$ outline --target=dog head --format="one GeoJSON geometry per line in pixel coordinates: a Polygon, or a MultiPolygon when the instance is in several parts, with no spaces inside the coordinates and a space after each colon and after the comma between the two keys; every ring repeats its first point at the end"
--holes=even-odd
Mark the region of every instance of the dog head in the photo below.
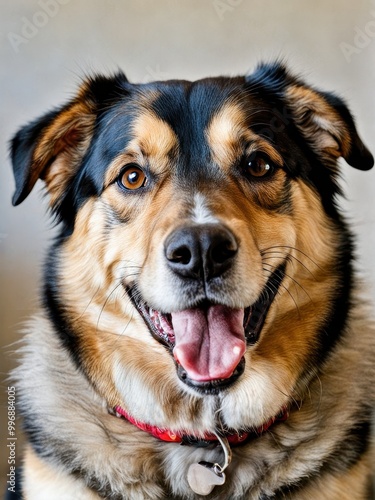
{"type": "Polygon", "coordinates": [[[370,170],[374,160],[357,135],[353,119],[345,104],[336,96],[313,89],[278,65],[262,65],[248,77],[204,79],[196,82],[170,81],[139,85],[129,83],[122,73],[110,78],[99,76],[86,80],[73,100],[21,129],[11,143],[16,186],[13,204],[22,202],[39,178],[44,179],[52,210],[63,227],[46,265],[45,304],[64,344],[109,406],[123,405],[135,418],[158,425],[197,432],[214,426],[213,413],[220,407],[225,425],[236,429],[262,424],[296,396],[333,347],[346,321],[343,311],[349,304],[351,246],[345,226],[335,206],[339,156],[356,169],[370,170]]]}

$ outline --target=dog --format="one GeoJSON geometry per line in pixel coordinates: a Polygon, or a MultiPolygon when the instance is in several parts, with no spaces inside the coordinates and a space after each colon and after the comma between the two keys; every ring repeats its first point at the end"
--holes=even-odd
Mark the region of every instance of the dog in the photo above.
{"type": "Polygon", "coordinates": [[[373,452],[371,434],[375,376],[375,329],[353,265],[353,237],[336,203],[341,193],[338,178],[345,163],[364,172],[373,166],[373,157],[360,139],[353,118],[341,97],[315,89],[278,62],[261,64],[248,76],[207,78],[194,82],[176,80],[132,85],[121,72],[110,76],[94,75],[84,80],[73,99],[20,129],[10,143],[16,186],[13,205],[23,202],[40,178],[44,181],[51,211],[60,228],[45,262],[40,312],[27,324],[21,362],[14,374],[18,405],[27,438],[22,473],[22,489],[25,500],[64,499],[231,499],[366,500],[370,498],[373,452]]]}

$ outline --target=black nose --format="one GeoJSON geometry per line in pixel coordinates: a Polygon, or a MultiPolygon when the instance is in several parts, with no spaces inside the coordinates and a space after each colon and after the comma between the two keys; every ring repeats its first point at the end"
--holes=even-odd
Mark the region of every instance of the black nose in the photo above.
{"type": "Polygon", "coordinates": [[[169,268],[181,276],[189,278],[207,280],[221,275],[231,266],[238,251],[238,243],[231,231],[221,224],[202,224],[181,227],[172,232],[167,238],[165,244],[165,254],[169,268]]]}

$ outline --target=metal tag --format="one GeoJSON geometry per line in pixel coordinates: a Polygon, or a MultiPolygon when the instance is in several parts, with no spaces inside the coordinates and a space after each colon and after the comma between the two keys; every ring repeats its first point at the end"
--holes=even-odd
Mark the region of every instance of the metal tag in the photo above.
{"type": "Polygon", "coordinates": [[[217,431],[216,435],[224,453],[224,463],[222,466],[216,463],[207,462],[203,461],[191,464],[188,470],[187,480],[192,490],[197,494],[203,496],[209,495],[211,493],[215,486],[220,486],[224,484],[226,479],[224,471],[230,463],[232,458],[232,452],[228,440],[217,431]]]}
{"type": "Polygon", "coordinates": [[[207,462],[198,462],[190,465],[187,476],[188,482],[191,488],[196,494],[204,496],[210,494],[215,486],[225,484],[225,475],[221,468],[218,464],[214,464],[207,462]]]}

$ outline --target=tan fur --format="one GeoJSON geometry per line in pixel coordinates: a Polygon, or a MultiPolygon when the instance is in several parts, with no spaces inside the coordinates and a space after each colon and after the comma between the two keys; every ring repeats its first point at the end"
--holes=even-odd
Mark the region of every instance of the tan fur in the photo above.
{"type": "Polygon", "coordinates": [[[341,156],[346,157],[350,150],[351,142],[350,136],[344,122],[338,114],[316,92],[308,88],[301,86],[291,85],[286,93],[292,104],[295,117],[307,139],[315,138],[318,139],[316,147],[318,151],[322,150],[334,158],[341,156]]]}
{"type": "Polygon", "coordinates": [[[255,151],[260,151],[268,155],[277,164],[282,164],[282,158],[277,150],[268,142],[250,130],[246,125],[246,113],[238,104],[228,103],[220,109],[210,122],[206,132],[207,139],[215,162],[219,165],[221,169],[228,171],[239,156],[243,154],[240,139],[249,145],[248,155],[255,151]]]}
{"type": "Polygon", "coordinates": [[[177,152],[178,142],[174,133],[170,127],[153,113],[149,111],[145,111],[137,117],[132,127],[132,131],[134,138],[128,146],[127,151],[119,156],[107,170],[105,180],[106,185],[110,184],[118,175],[122,167],[127,164],[133,162],[143,165],[147,160],[152,161],[153,169],[157,173],[163,173],[168,166],[170,155],[177,152]]]}
{"type": "Polygon", "coordinates": [[[30,446],[27,446],[24,452],[24,465],[23,488],[25,492],[24,500],[98,500],[100,496],[86,488],[82,482],[67,474],[61,469],[53,467],[51,464],[44,461],[34,452],[30,446]],[[42,490],[40,487],[41,483],[43,486],[42,490]]]}
{"type": "MultiPolygon", "coordinates": [[[[181,434],[201,437],[216,430],[219,417],[225,428],[238,433],[258,429],[288,406],[289,418],[234,449],[225,484],[208,496],[207,500],[257,500],[274,497],[274,492],[283,491],[289,500],[363,500],[371,463],[369,450],[359,458],[347,450],[342,462],[334,460],[373,396],[375,333],[367,308],[354,303],[345,329],[323,365],[315,356],[341,282],[336,266],[342,249],[341,226],[325,212],[320,195],[302,176],[289,175],[279,145],[253,132],[249,126],[257,121],[234,92],[207,121],[206,129],[194,132],[194,140],[204,140],[208,152],[202,163],[212,161],[209,169],[199,164],[186,180],[179,170],[181,149],[178,133],[151,109],[160,92],[139,91],[129,107],[123,101],[118,112],[133,112],[128,141],[123,151],[114,154],[105,171],[102,192],[82,200],[70,231],[61,238],[51,259],[55,268],[53,284],[66,330],[60,333],[46,311],[38,315],[27,328],[22,363],[15,373],[26,414],[31,414],[36,429],[42,429],[47,458],[26,447],[24,488],[27,500],[108,498],[112,500],[198,499],[186,481],[189,465],[202,461],[222,462],[221,447],[181,446],[160,441],[114,413],[118,404],[137,421],[181,434]],[[178,378],[173,354],[153,336],[129,295],[128,288],[136,283],[143,302],[166,314],[193,307],[165,255],[166,240],[177,229],[204,224],[229,228],[238,246],[235,258],[213,293],[208,278],[205,284],[205,300],[237,309],[252,307],[258,300],[275,270],[285,264],[285,275],[271,305],[258,340],[246,346],[244,373],[230,386],[205,395],[178,378]],[[257,151],[275,165],[274,174],[263,181],[251,180],[242,172],[243,162],[257,151]],[[147,183],[129,194],[118,180],[126,164],[142,169],[147,183]],[[288,493],[294,482],[306,479],[298,492],[288,493]],[[37,483],[43,484],[43,496],[38,497],[37,483]]],[[[82,85],[77,97],[43,132],[33,152],[32,177],[43,176],[54,207],[62,197],[92,139],[95,105],[90,96],[90,84],[82,85]]],[[[329,159],[329,169],[338,155],[350,155],[351,141],[348,128],[324,98],[311,89],[294,84],[285,93],[296,123],[318,154],[329,159]]],[[[352,297],[360,297],[360,285],[352,297]]]]}
{"type": "Polygon", "coordinates": [[[323,476],[301,494],[298,500],[316,500],[317,491],[319,491],[319,500],[349,500],[360,499],[373,500],[368,497],[369,479],[373,470],[373,458],[368,454],[349,471],[344,474],[339,474],[335,476],[323,476]]]}
{"type": "MultiPolygon", "coordinates": [[[[150,366],[142,378],[146,387],[152,378],[150,374],[160,370],[166,380],[161,386],[169,388],[169,397],[174,401],[178,401],[180,390],[173,381],[173,365],[169,356],[165,359],[163,347],[154,342],[142,321],[134,312],[119,283],[123,281],[131,283],[138,272],[143,297],[156,303],[169,294],[175,300],[162,259],[162,247],[165,237],[188,216],[190,206],[175,190],[170,179],[166,179],[150,200],[141,204],[135,198],[125,210],[133,215],[125,234],[121,227],[115,228],[108,237],[104,237],[105,210],[118,209],[121,199],[113,185],[108,188],[101,200],[87,203],[78,216],[74,233],[64,246],[62,253],[62,290],[74,326],[80,334],[80,342],[83,346],[83,363],[92,381],[111,406],[118,404],[128,407],[130,403],[123,400],[114,380],[114,367],[120,359],[123,370],[132,371],[138,366],[150,366]],[[134,355],[136,342],[146,343],[148,351],[134,355]]],[[[244,195],[235,183],[221,192],[217,190],[205,198],[213,216],[232,228],[242,245],[238,263],[238,271],[233,271],[233,291],[231,297],[236,305],[250,303],[259,293],[269,273],[264,274],[258,249],[266,249],[277,245],[277,253],[270,253],[265,261],[270,269],[278,264],[284,255],[290,253],[295,259],[288,269],[286,282],[269,313],[261,340],[254,350],[247,353],[248,363],[254,373],[262,370],[265,363],[279,370],[278,384],[267,398],[272,404],[266,405],[265,394],[257,395],[267,407],[267,412],[243,418],[246,425],[260,425],[265,418],[270,418],[286,400],[278,395],[290,393],[302,371],[314,345],[317,311],[324,316],[327,311],[327,294],[337,286],[330,272],[332,264],[331,249],[334,244],[335,234],[327,217],[321,209],[317,196],[301,182],[294,184],[293,199],[298,216],[268,214],[244,195]],[[311,211],[315,214],[313,218],[306,217],[311,211]],[[298,286],[294,281],[298,272],[298,286]],[[297,349],[290,350],[291,344],[297,349]],[[290,288],[290,295],[285,288],[290,288]]],[[[167,427],[180,421],[180,405],[176,404],[160,421],[156,419],[155,424],[167,427]]],[[[271,188],[266,187],[260,195],[264,197],[269,189],[275,190],[269,195],[274,199],[283,184],[276,179],[271,188]]],[[[166,127],[162,142],[168,152],[173,146],[173,137],[166,127]]],[[[182,419],[184,429],[196,430],[188,411],[189,418],[182,419]]],[[[143,126],[160,126],[152,116],[146,116],[143,126]]],[[[148,409],[144,408],[134,415],[141,420],[148,420],[148,409]]],[[[159,394],[160,376],[148,390],[159,394]]]]}
{"type": "MultiPolygon", "coordinates": [[[[150,374],[159,370],[166,379],[162,386],[169,386],[169,397],[174,401],[178,400],[180,392],[172,381],[173,365],[168,356],[165,360],[163,347],[154,342],[140,319],[133,311],[128,299],[118,285],[120,278],[131,283],[133,279],[133,267],[141,269],[140,282],[143,295],[147,298],[151,292],[161,298],[168,293],[167,274],[160,259],[162,243],[169,232],[183,220],[174,218],[175,211],[187,214],[189,209],[177,198],[169,181],[153,196],[152,201],[139,207],[133,222],[128,223],[126,236],[120,228],[114,229],[109,238],[103,235],[103,203],[118,203],[118,197],[113,195],[114,187],[110,188],[101,201],[87,204],[79,214],[75,232],[63,248],[63,279],[61,283],[73,323],[79,333],[83,347],[83,363],[98,391],[105,397],[111,406],[115,404],[130,405],[123,401],[113,378],[114,366],[120,358],[124,371],[133,371],[138,366],[150,366],[144,375],[144,384],[151,379],[150,374]],[[144,342],[148,350],[144,355],[135,348],[137,342],[144,342]]],[[[279,381],[274,391],[266,414],[252,415],[248,425],[261,424],[265,417],[271,417],[285,401],[278,394],[288,394],[294,386],[314,345],[317,310],[324,314],[327,294],[337,285],[330,276],[330,251],[335,235],[313,192],[301,183],[295,186],[295,203],[303,223],[287,215],[268,214],[247,200],[234,184],[223,193],[217,192],[207,201],[214,216],[232,228],[242,243],[242,253],[239,257],[238,272],[232,274],[239,300],[249,303],[265,284],[261,270],[262,262],[256,248],[266,249],[278,242],[281,254],[270,254],[267,260],[268,265],[276,266],[284,254],[289,253],[286,247],[295,247],[299,250],[290,252],[296,259],[289,269],[286,284],[292,291],[291,296],[283,288],[270,311],[261,341],[253,353],[251,348],[247,355],[249,365],[255,374],[266,363],[279,370],[279,381]],[[314,209],[315,216],[307,224],[305,214],[314,209]],[[297,353],[289,348],[291,344],[298,346],[297,353]],[[292,281],[298,271],[298,286],[292,281]],[[228,202],[223,212],[223,199],[228,202]]],[[[180,420],[180,405],[176,404],[157,424],[164,427],[180,420]]],[[[184,429],[196,429],[190,417],[182,420],[184,429]]],[[[138,419],[147,421],[148,414],[145,408],[134,414],[138,419]]],[[[159,393],[160,376],[148,390],[159,393]]]]}
{"type": "Polygon", "coordinates": [[[93,111],[89,104],[85,101],[81,102],[79,101],[63,112],[53,125],[48,128],[42,141],[37,144],[33,157],[34,166],[34,172],[33,183],[40,176],[45,180],[50,196],[50,203],[52,207],[55,204],[65,190],[69,182],[74,175],[79,161],[83,156],[89,145],[92,135],[95,118],[93,111]],[[52,164],[48,163],[53,158],[52,164]]]}

